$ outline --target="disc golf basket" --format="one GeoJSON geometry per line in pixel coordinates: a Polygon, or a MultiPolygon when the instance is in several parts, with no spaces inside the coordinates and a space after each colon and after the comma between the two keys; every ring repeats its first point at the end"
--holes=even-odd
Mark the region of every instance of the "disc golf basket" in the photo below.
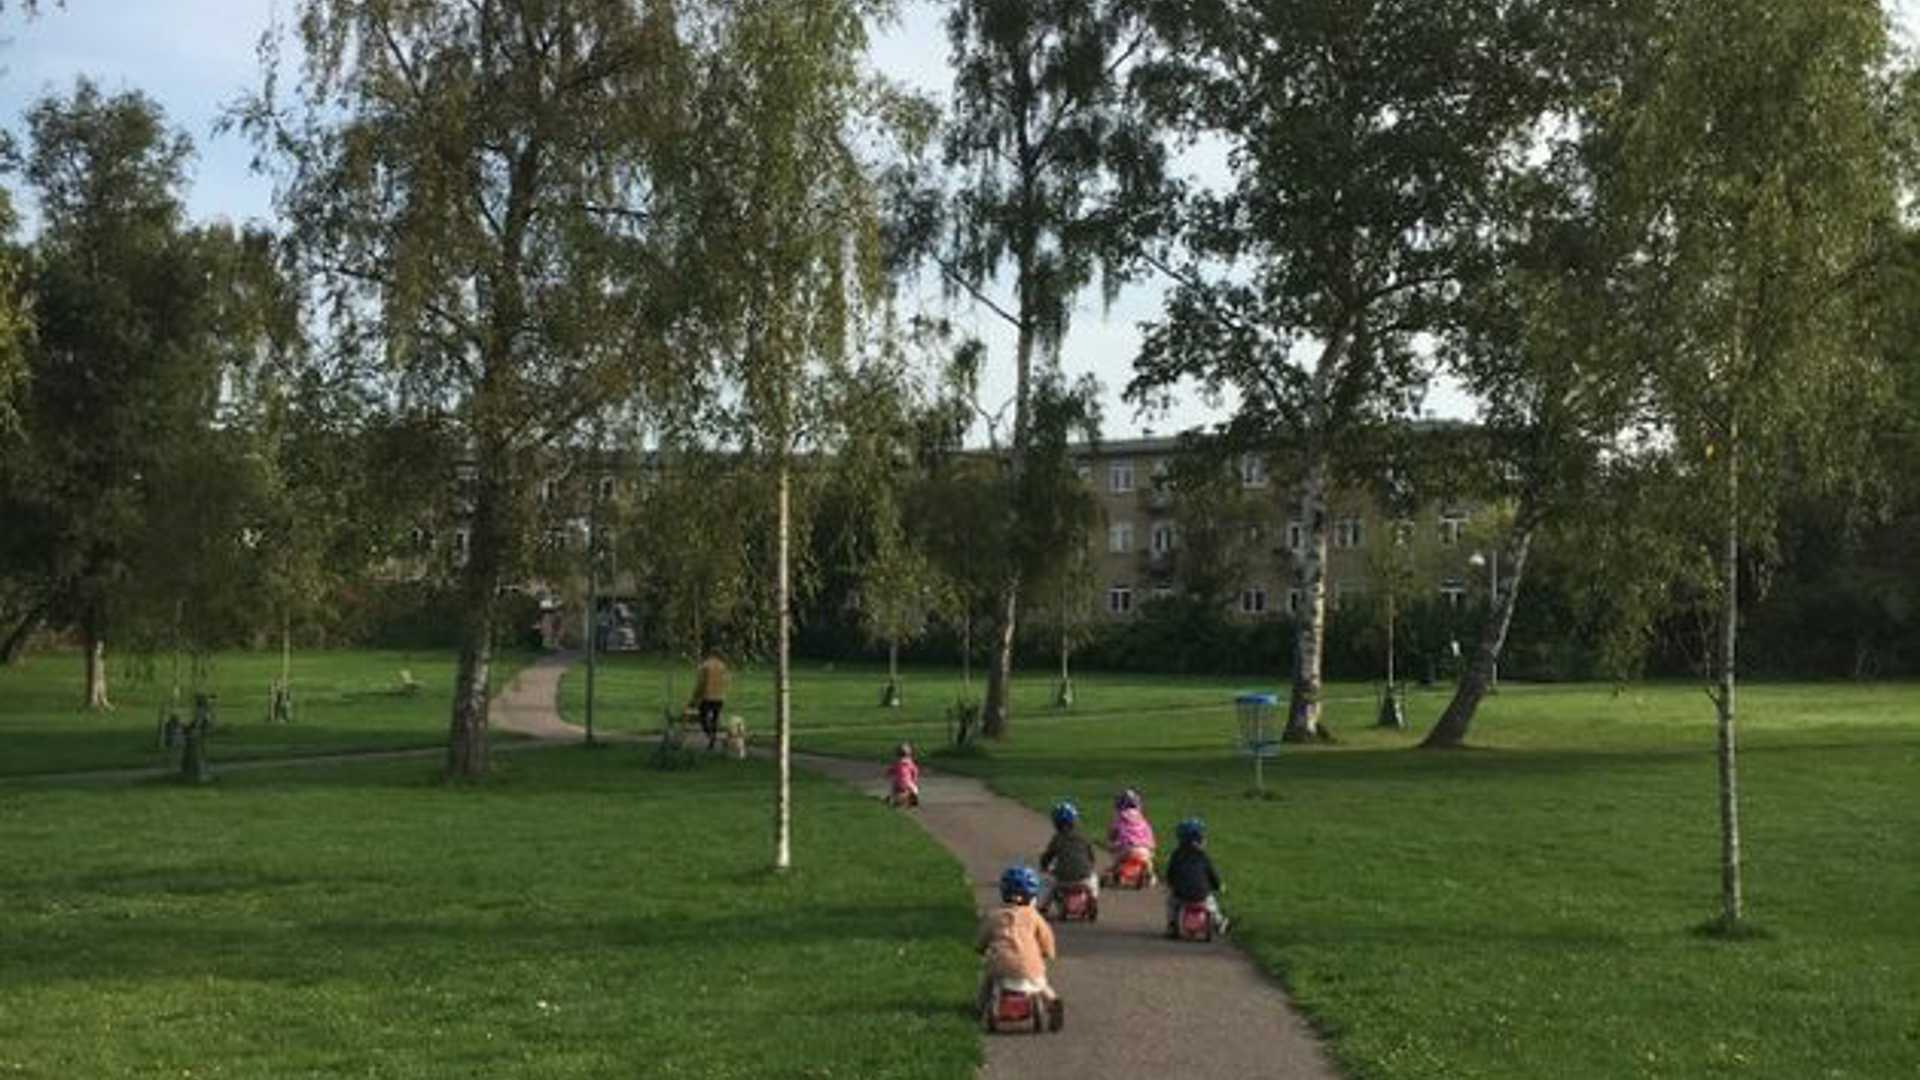
{"type": "Polygon", "coordinates": [[[1264,795],[1263,759],[1276,755],[1281,741],[1274,719],[1278,697],[1272,692],[1256,692],[1239,695],[1235,700],[1241,749],[1252,758],[1256,791],[1264,795]]]}

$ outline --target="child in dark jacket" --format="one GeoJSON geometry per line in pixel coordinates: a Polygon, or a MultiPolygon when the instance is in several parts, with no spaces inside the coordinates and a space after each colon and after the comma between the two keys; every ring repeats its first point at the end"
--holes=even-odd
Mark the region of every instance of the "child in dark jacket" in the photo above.
{"type": "Polygon", "coordinates": [[[1038,902],[1041,911],[1045,912],[1063,886],[1081,885],[1097,898],[1099,885],[1092,844],[1078,828],[1079,811],[1072,801],[1062,801],[1054,806],[1050,815],[1056,830],[1039,861],[1040,870],[1050,874],[1050,879],[1038,902]]]}
{"type": "Polygon", "coordinates": [[[1190,903],[1205,903],[1216,934],[1226,934],[1230,921],[1221,910],[1217,894],[1223,886],[1218,873],[1204,849],[1205,825],[1199,818],[1188,818],[1177,825],[1178,846],[1169,861],[1163,878],[1169,890],[1166,911],[1168,937],[1178,937],[1178,922],[1181,906],[1190,903]]]}

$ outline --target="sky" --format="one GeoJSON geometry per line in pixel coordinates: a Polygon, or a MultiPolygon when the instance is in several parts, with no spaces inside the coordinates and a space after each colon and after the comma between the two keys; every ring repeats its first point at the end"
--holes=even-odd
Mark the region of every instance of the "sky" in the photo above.
{"type": "MultiPolygon", "coordinates": [[[[165,108],[169,122],[192,137],[198,150],[188,203],[195,220],[271,221],[271,182],[250,172],[251,149],[238,134],[215,135],[214,126],[224,108],[259,84],[256,44],[279,13],[292,11],[291,0],[66,0],[63,8],[44,3],[41,16],[27,20],[12,2],[0,19],[0,125],[22,135],[22,116],[31,103],[49,93],[69,93],[77,76],[90,75],[108,92],[139,89],[165,108]]],[[[1189,388],[1167,415],[1142,417],[1120,399],[1140,340],[1139,324],[1158,316],[1161,289],[1150,283],[1125,290],[1109,310],[1094,288],[1082,295],[1060,361],[1071,377],[1091,371],[1106,388],[1103,431],[1106,438],[1128,438],[1150,431],[1165,434],[1224,418],[1189,388]]],[[[940,13],[927,0],[908,0],[900,22],[876,35],[870,55],[875,69],[929,93],[944,96],[950,84],[940,13]]],[[[992,314],[960,306],[948,312],[961,327],[981,334],[994,360],[982,385],[983,404],[995,410],[1011,397],[1012,333],[992,314]]],[[[1443,385],[1429,398],[1428,410],[1442,416],[1471,416],[1472,402],[1443,385]]],[[[1920,20],[1920,0],[1894,0],[1895,16],[1910,40],[1920,20]]],[[[930,282],[917,302],[930,310],[943,303],[930,282]]],[[[16,197],[16,207],[31,218],[31,203],[16,197]]]]}

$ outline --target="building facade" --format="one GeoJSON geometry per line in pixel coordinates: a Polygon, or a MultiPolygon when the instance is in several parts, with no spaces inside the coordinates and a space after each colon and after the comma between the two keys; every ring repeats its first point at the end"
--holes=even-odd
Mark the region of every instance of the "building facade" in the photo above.
{"type": "MultiPolygon", "coordinates": [[[[1104,519],[1092,542],[1097,611],[1114,620],[1135,616],[1147,603],[1185,592],[1197,572],[1226,572],[1234,581],[1214,583],[1229,610],[1247,618],[1290,617],[1306,603],[1298,572],[1309,534],[1292,486],[1259,454],[1244,455],[1234,464],[1234,475],[1213,488],[1217,502],[1232,504],[1219,516],[1193,502],[1198,496],[1179,490],[1172,479],[1181,444],[1173,438],[1146,438],[1079,447],[1074,456],[1076,472],[1095,494],[1104,519]],[[1223,565],[1194,567],[1191,559],[1201,555],[1189,534],[1198,527],[1213,530],[1203,555],[1223,565]],[[1220,537],[1226,530],[1239,530],[1239,536],[1220,537]]],[[[1340,491],[1328,500],[1327,602],[1331,611],[1364,601],[1393,580],[1410,599],[1416,592],[1458,608],[1489,588],[1487,547],[1475,529],[1476,508],[1463,504],[1432,504],[1408,519],[1389,519],[1366,492],[1340,491]]]]}

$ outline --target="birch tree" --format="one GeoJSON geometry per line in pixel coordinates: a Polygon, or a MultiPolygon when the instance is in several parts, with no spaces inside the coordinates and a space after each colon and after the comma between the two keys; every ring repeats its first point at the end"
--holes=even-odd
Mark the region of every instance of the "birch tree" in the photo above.
{"type": "Polygon", "coordinates": [[[317,290],[337,359],[356,362],[406,408],[444,414],[457,428],[467,452],[459,476],[433,479],[459,488],[467,539],[459,586],[461,644],[445,759],[448,775],[471,778],[488,770],[488,697],[498,595],[525,566],[533,517],[530,472],[539,455],[609,403],[664,391],[685,376],[665,343],[683,234],[675,230],[675,148],[682,145],[687,66],[678,6],[651,0],[478,0],[462,5],[414,0],[299,0],[292,19],[303,58],[294,102],[276,97],[282,67],[272,41],[265,45],[266,88],[237,113],[276,173],[276,204],[291,223],[292,271],[317,290]]]}
{"type": "Polygon", "coordinates": [[[49,620],[80,629],[86,664],[84,703],[91,709],[110,708],[105,660],[108,639],[140,614],[123,601],[140,558],[142,536],[170,450],[211,423],[219,360],[210,343],[204,249],[184,221],[183,198],[191,141],[168,128],[160,108],[137,92],[107,96],[83,78],[69,96],[44,99],[28,113],[31,145],[24,171],[39,201],[42,229],[33,247],[30,277],[37,322],[25,406],[26,445],[9,468],[10,489],[3,493],[10,557],[38,583],[35,600],[49,620]]]}
{"type": "Polygon", "coordinates": [[[1670,474],[1684,488],[1698,562],[1712,574],[1700,583],[1713,611],[1713,642],[1706,668],[1716,717],[1721,884],[1718,929],[1736,933],[1744,921],[1737,737],[1737,669],[1743,562],[1763,555],[1789,476],[1830,482],[1860,467],[1852,447],[1837,444],[1849,427],[1835,422],[1883,379],[1867,316],[1873,275],[1893,248],[1913,126],[1888,36],[1887,13],[1873,0],[1785,0],[1758,6],[1726,0],[1650,4],[1640,66],[1622,88],[1614,114],[1603,118],[1616,157],[1601,198],[1634,229],[1634,324],[1654,331],[1641,352],[1670,474]]]}
{"type": "Polygon", "coordinates": [[[857,149],[856,125],[874,99],[862,72],[867,20],[885,8],[853,0],[735,0],[713,27],[714,47],[702,75],[694,178],[701,192],[700,232],[715,252],[704,279],[708,333],[739,393],[739,415],[751,460],[764,462],[775,482],[774,582],[771,592],[776,667],[775,722],[778,770],[774,807],[774,869],[791,867],[791,679],[793,487],[797,455],[807,446],[833,448],[831,412],[823,400],[836,375],[857,360],[866,315],[884,299],[877,210],[866,165],[857,149]]]}
{"type": "Polygon", "coordinates": [[[1186,136],[1223,140],[1232,174],[1222,190],[1199,190],[1181,208],[1176,252],[1159,260],[1174,282],[1163,317],[1147,329],[1130,395],[1151,403],[1188,378],[1217,395],[1231,388],[1240,398],[1228,435],[1296,466],[1297,483],[1282,486],[1306,529],[1296,580],[1301,591],[1286,738],[1295,741],[1318,737],[1327,600],[1328,496],[1335,485],[1354,478],[1342,455],[1412,412],[1427,373],[1414,339],[1444,326],[1458,284],[1484,268],[1491,192],[1520,158],[1550,91],[1542,3],[1289,0],[1225,0],[1160,10],[1161,57],[1141,75],[1157,115],[1186,136]]]}
{"type": "Polygon", "coordinates": [[[1643,416],[1642,384],[1606,325],[1621,302],[1622,253],[1609,245],[1606,225],[1580,215],[1579,205],[1591,205],[1591,184],[1584,176],[1549,182],[1522,196],[1535,205],[1516,214],[1511,247],[1498,271],[1464,291],[1462,312],[1441,352],[1448,369],[1481,403],[1478,427],[1456,436],[1450,457],[1465,468],[1466,483],[1484,502],[1511,507],[1511,515],[1486,536],[1499,575],[1471,657],[1443,713],[1420,745],[1425,749],[1462,746],[1501,656],[1536,538],[1551,527],[1606,528],[1606,500],[1598,496],[1617,440],[1643,416]]]}
{"type": "MultiPolygon", "coordinates": [[[[955,0],[947,21],[956,82],[944,156],[959,185],[950,203],[950,235],[935,258],[951,288],[976,300],[1014,333],[1012,423],[1005,454],[1011,536],[1017,536],[1021,481],[1032,436],[1032,396],[1036,375],[1053,365],[1070,327],[1074,301],[1124,243],[1127,211],[1158,176],[1158,151],[1123,98],[1123,70],[1143,49],[1147,33],[1132,0],[955,0]],[[1012,301],[1003,303],[992,288],[1004,272],[1011,280],[1012,301]]],[[[1022,585],[1017,558],[993,587],[990,662],[982,731],[991,738],[1005,734],[1011,717],[1010,680],[1022,585]]],[[[1108,275],[1104,287],[1110,300],[1119,279],[1108,275]]]]}

